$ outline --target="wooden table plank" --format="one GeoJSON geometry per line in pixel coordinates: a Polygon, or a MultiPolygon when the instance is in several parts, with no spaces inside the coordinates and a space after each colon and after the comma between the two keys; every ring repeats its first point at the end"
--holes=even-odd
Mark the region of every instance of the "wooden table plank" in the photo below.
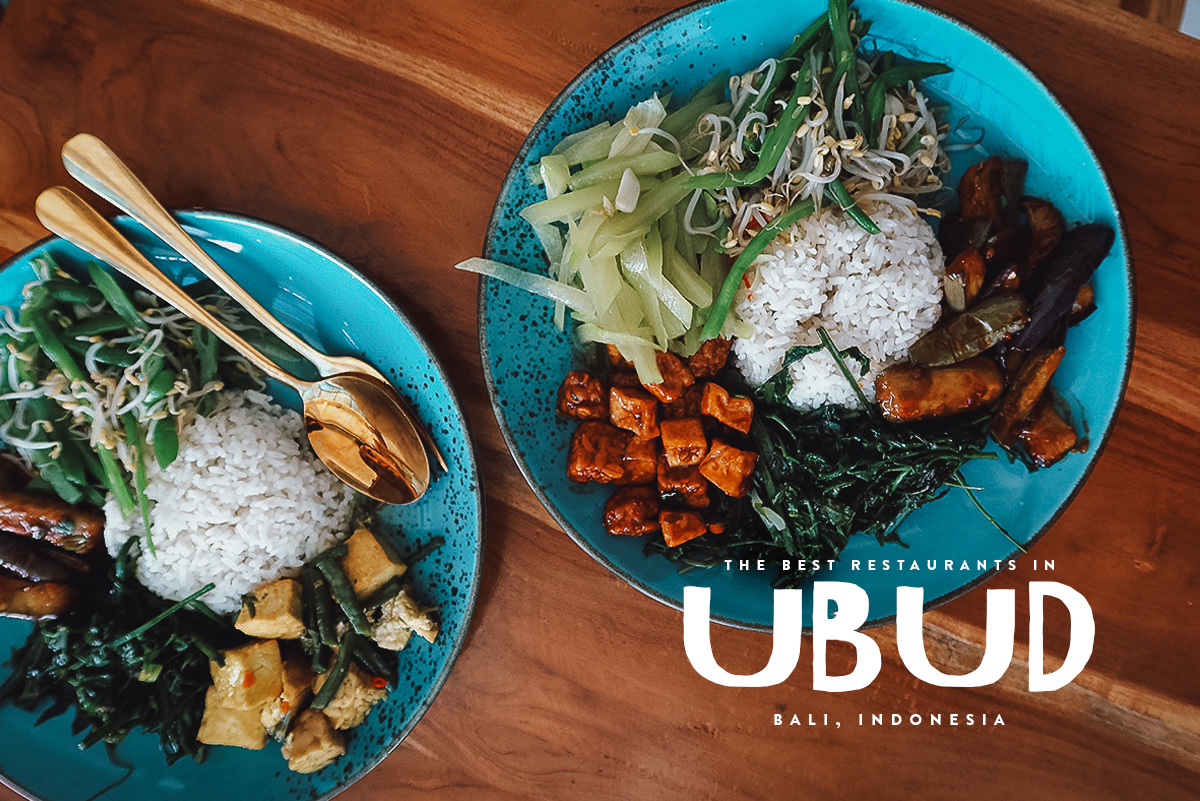
{"type": "MultiPolygon", "coordinates": [[[[785,797],[800,787],[818,797],[1046,798],[1065,799],[1183,798],[1200,794],[1197,639],[1200,405],[1191,389],[1199,370],[1200,230],[1193,222],[1200,105],[1200,45],[1121,13],[1057,0],[936,0],[1016,52],[1058,93],[1092,141],[1122,203],[1137,264],[1139,333],[1128,399],[1106,452],[1078,498],[1033,553],[1056,562],[1055,578],[1086,593],[1097,619],[1096,649],[1086,672],[1063,692],[1029,695],[1019,661],[998,685],[966,691],[923,686],[899,664],[892,628],[871,632],[885,654],[883,670],[871,688],[846,695],[814,694],[806,655],[788,683],[768,690],[725,690],[697,676],[682,653],[680,616],[629,589],[584,554],[553,523],[515,469],[491,413],[479,363],[473,278],[449,269],[454,262],[479,253],[492,201],[529,125],[565,83],[606,46],[675,3],[504,2],[468,8],[456,3],[325,0],[37,0],[13,0],[0,35],[0,249],[12,251],[41,235],[31,216],[32,199],[43,186],[68,180],[55,156],[63,140],[80,129],[106,138],[169,204],[213,206],[266,218],[318,240],[361,268],[412,315],[452,374],[476,438],[488,501],[488,550],[477,615],[465,652],[437,702],[400,750],[344,796],[349,799],[393,798],[404,787],[443,799],[785,797]],[[1005,727],[852,726],[860,712],[1004,714],[1005,727]],[[774,713],[828,715],[843,728],[773,726],[774,713]]],[[[971,666],[982,646],[985,593],[977,590],[930,614],[927,631],[935,664],[971,666]]],[[[756,671],[766,659],[767,637],[717,629],[715,651],[728,670],[756,671]]],[[[1020,590],[1039,576],[1025,560],[987,586],[1020,590]]],[[[1050,653],[1065,652],[1065,622],[1050,617],[1050,653]]],[[[852,656],[834,647],[830,667],[848,671],[852,656]]]]}

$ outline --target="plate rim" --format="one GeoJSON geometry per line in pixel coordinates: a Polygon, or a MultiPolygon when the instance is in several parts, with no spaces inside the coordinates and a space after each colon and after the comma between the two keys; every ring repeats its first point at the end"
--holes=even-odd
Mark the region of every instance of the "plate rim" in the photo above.
{"type": "MultiPolygon", "coordinates": [[[[463,432],[474,490],[473,494],[478,518],[477,545],[473,569],[474,582],[465,598],[463,625],[451,644],[448,659],[432,681],[432,690],[416,709],[411,720],[378,755],[334,789],[313,797],[309,801],[328,801],[355,784],[376,768],[396,750],[421,721],[438,697],[463,651],[473,623],[483,577],[483,565],[486,546],[486,509],[482,475],[479,467],[475,442],[459,396],[446,371],[424,336],[405,312],[371,280],[333,251],[316,241],[288,227],[249,215],[206,207],[169,207],[169,213],[187,224],[205,218],[246,224],[281,234],[325,257],[375,296],[409,330],[445,388],[457,420],[463,432]]],[[[33,252],[62,237],[50,234],[24,247],[0,263],[0,274],[14,266],[33,252]]],[[[0,770],[0,783],[29,801],[58,801],[38,795],[0,770]]],[[[128,214],[108,215],[109,221],[136,222],[128,214]]]]}
{"type": "MultiPolygon", "coordinates": [[[[1080,126],[1062,101],[1020,57],[988,35],[948,13],[906,0],[884,0],[885,4],[904,5],[917,12],[930,14],[955,26],[984,43],[1009,61],[1052,102],[1083,144],[1084,154],[1095,166],[1116,215],[1126,287],[1129,294],[1129,315],[1125,333],[1124,363],[1113,412],[1099,438],[1093,438],[1086,468],[1069,494],[1047,520],[1023,545],[1026,552],[1057,522],[1087,482],[1108,443],[1123,406],[1131,372],[1136,335],[1137,302],[1133,260],[1126,220],[1107,171],[1080,126]]],[[[667,607],[682,611],[682,600],[677,600],[633,577],[583,538],[552,503],[519,452],[498,397],[485,332],[489,278],[480,277],[477,293],[477,322],[485,381],[495,418],[512,457],[532,491],[558,525],[587,554],[627,584],[667,607]]],[[[551,101],[525,137],[502,183],[485,234],[483,254],[492,253],[500,218],[500,198],[509,193],[514,181],[523,175],[523,168],[534,142],[574,92],[610,55],[631,45],[650,32],[710,7],[740,0],[699,0],[652,19],[605,49],[581,69],[551,101]]],[[[1000,571],[995,566],[956,588],[923,603],[925,612],[958,598],[990,580],[1000,571]]],[[[771,633],[774,626],[711,614],[710,620],[732,628],[771,633]]],[[[868,619],[860,630],[888,625],[895,621],[895,614],[868,619]]],[[[1002,560],[1002,564],[1025,555],[1019,547],[1002,560]]],[[[804,626],[805,633],[811,633],[811,626],[804,626]]]]}

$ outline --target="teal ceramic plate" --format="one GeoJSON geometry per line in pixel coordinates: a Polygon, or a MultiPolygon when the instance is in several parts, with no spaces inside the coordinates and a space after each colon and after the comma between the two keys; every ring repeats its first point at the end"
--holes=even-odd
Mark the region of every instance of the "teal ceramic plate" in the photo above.
{"type": "MultiPolygon", "coordinates": [[[[1018,541],[1028,545],[1049,527],[1083,484],[1110,430],[1127,379],[1133,338],[1133,287],[1127,240],[1109,183],[1084,136],[1056,98],[1026,67],[995,43],[950,17],[896,0],[862,0],[854,6],[873,23],[869,36],[881,47],[918,60],[947,62],[955,71],[925,82],[930,93],[951,106],[950,119],[965,117],[986,136],[975,152],[956,153],[952,186],[966,166],[994,153],[1029,161],[1028,193],[1051,199],[1071,222],[1102,221],[1117,230],[1116,243],[1093,279],[1100,310],[1072,332],[1055,384],[1082,412],[1090,441],[1089,450],[1033,475],[1006,460],[971,464],[964,472],[986,506],[1018,541]]],[[[631,585],[668,605],[680,608],[684,585],[712,587],[712,619],[734,626],[766,630],[772,623],[771,573],[719,569],[678,574],[664,559],[643,557],[641,539],[608,536],[601,526],[601,510],[610,488],[568,482],[564,470],[570,426],[552,413],[556,387],[576,360],[569,337],[553,327],[551,303],[492,280],[481,282],[479,312],[481,346],[496,415],[516,461],[548,510],[582,548],[631,585]]],[[[484,256],[545,273],[546,264],[533,233],[516,213],[539,198],[525,171],[567,134],[605,120],[619,120],[630,106],[657,91],[687,98],[721,68],[742,73],[778,53],[827,6],[819,0],[728,0],[689,6],[654,22],[612,47],[574,79],[538,121],[517,157],[495,205],[484,256]]],[[[820,579],[854,582],[869,591],[871,626],[889,622],[894,615],[896,586],[923,586],[927,605],[936,605],[982,582],[1017,555],[1012,545],[981,517],[962,492],[954,492],[908,517],[899,532],[908,547],[878,545],[873,538],[855,537],[834,569],[820,572],[820,579]]]]}
{"type": "MultiPolygon", "coordinates": [[[[289,772],[276,744],[257,752],[225,747],[213,747],[203,765],[186,758],[166,767],[155,736],[137,731],[116,748],[116,765],[101,746],[79,751],[69,726],[71,712],[35,727],[36,716],[4,705],[0,710],[0,779],[19,793],[47,801],[84,801],[125,774],[124,764],[134,766],[129,779],[103,796],[108,801],[180,800],[293,801],[330,798],[373,768],[411,731],[440,690],[464,642],[478,588],[483,550],[483,514],[477,469],[465,422],[447,376],[408,319],[375,287],[343,261],[309,241],[261,221],[213,211],[180,212],[179,218],[236,280],[285,323],[316,346],[332,354],[361,356],[378,368],[412,404],[446,457],[449,472],[437,475],[428,493],[414,505],[387,508],[381,518],[389,531],[402,531],[400,542],[440,535],[447,543],[412,568],[417,595],[440,607],[441,633],[435,644],[417,641],[401,652],[399,685],[347,739],[348,753],[329,767],[309,776],[289,772]]],[[[0,306],[19,304],[22,286],[33,277],[29,260],[47,252],[66,268],[87,264],[84,254],[59,239],[49,239],[11,258],[0,273],[0,306]]],[[[172,278],[185,283],[199,276],[177,256],[127,218],[117,225],[172,278]]],[[[0,660],[25,640],[31,624],[0,617],[0,660]]],[[[280,388],[277,400],[298,409],[294,394],[280,388]]]]}

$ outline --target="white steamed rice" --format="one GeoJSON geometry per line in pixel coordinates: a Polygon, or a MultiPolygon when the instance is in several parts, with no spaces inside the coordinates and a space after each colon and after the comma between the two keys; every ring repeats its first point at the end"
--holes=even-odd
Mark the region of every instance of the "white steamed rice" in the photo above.
{"type": "MultiPolygon", "coordinates": [[[[881,369],[903,358],[912,344],[938,321],[944,260],[932,228],[912,211],[881,203],[867,208],[882,233],[870,236],[839,210],[828,207],[780,234],[752,264],[733,306],[739,317],[753,329],[753,335],[736,338],[733,349],[736,365],[751,386],[761,385],[781,368],[786,351],[794,345],[820,345],[817,329],[823,325],[839,350],[857,346],[870,361],[870,372],[858,381],[867,399],[874,399],[874,379],[881,369]]],[[[830,403],[857,407],[857,396],[829,353],[821,350],[790,366],[794,384],[788,398],[798,409],[813,408],[830,403]]],[[[856,361],[846,360],[857,379],[860,373],[856,361]]]]}
{"type": "MultiPolygon", "coordinates": [[[[164,471],[151,461],[147,471],[154,553],[143,547],[137,562],[137,578],[152,591],[170,600],[182,599],[211,581],[217,586],[202,599],[217,612],[236,612],[242,595],[282,576],[293,575],[304,562],[346,536],[354,511],[354,493],[319,462],[307,445],[301,415],[272,404],[267,396],[256,392],[223,393],[218,409],[207,418],[194,415],[181,430],[179,457],[164,471]]],[[[105,543],[113,555],[130,536],[145,536],[140,513],[123,520],[112,497],[106,505],[105,543]]]]}

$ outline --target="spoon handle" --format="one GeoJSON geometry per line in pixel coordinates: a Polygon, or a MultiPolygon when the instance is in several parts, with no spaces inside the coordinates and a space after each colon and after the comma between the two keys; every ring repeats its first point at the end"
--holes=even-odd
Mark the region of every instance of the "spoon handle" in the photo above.
{"type": "Polygon", "coordinates": [[[313,347],[275,317],[225,272],[213,258],[188,234],[136,176],[104,142],[92,134],[80,133],[68,140],[62,148],[62,157],[68,173],[97,194],[127,213],[194,265],[272,333],[314,365],[323,376],[346,371],[328,363],[329,357],[313,347]]]}
{"type": "Polygon", "coordinates": [[[45,227],[98,259],[111,265],[158,296],[196,322],[207,328],[248,360],[273,378],[299,391],[311,386],[278,366],[226,325],[170,280],[105,219],[78,196],[65,187],[52,187],[41,193],[36,200],[36,214],[45,227]]]}

